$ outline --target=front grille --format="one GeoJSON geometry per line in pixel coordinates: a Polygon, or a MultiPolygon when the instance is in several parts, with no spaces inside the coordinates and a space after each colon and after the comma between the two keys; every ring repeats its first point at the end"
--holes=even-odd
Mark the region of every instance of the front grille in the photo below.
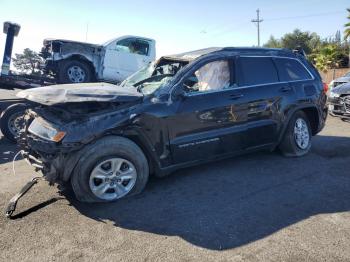
{"type": "Polygon", "coordinates": [[[341,101],[340,97],[328,97],[328,103],[333,104],[340,104],[341,103],[340,99],[341,101]]]}
{"type": "Polygon", "coordinates": [[[349,112],[350,114],[350,96],[345,96],[343,102],[344,100],[344,105],[346,112],[349,112]]]}

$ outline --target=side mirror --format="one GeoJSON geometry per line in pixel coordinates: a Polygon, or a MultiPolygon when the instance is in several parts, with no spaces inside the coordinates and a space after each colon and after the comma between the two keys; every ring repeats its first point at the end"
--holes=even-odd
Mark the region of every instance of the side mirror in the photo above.
{"type": "Polygon", "coordinates": [[[184,90],[181,86],[178,86],[173,93],[173,97],[176,99],[183,99],[187,96],[185,91],[184,90]]]}

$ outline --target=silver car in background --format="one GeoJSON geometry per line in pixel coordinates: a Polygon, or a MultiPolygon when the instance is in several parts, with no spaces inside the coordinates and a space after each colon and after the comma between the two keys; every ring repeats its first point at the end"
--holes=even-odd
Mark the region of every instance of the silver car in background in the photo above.
{"type": "Polygon", "coordinates": [[[337,78],[332,81],[331,81],[329,85],[330,89],[332,89],[336,87],[345,83],[349,83],[350,81],[350,71],[348,72],[344,75],[341,77],[337,78]]]}

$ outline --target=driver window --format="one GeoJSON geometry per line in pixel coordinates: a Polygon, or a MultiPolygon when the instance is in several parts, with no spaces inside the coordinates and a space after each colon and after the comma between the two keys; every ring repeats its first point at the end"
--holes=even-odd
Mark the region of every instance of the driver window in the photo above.
{"type": "Polygon", "coordinates": [[[148,55],[149,49],[149,43],[146,41],[140,40],[133,38],[126,38],[128,39],[123,39],[117,42],[116,45],[118,51],[124,52],[137,54],[142,55],[148,55]]]}
{"type": "Polygon", "coordinates": [[[227,89],[230,85],[230,71],[229,62],[225,60],[221,60],[217,61],[210,62],[206,64],[197,70],[189,77],[184,81],[184,85],[185,91],[190,93],[195,92],[207,92],[217,90],[227,89]]]}

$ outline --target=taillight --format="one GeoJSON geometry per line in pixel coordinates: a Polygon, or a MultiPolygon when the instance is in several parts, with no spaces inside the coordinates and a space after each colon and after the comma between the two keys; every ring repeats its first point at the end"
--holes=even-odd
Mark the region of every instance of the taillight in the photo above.
{"type": "Polygon", "coordinates": [[[324,93],[327,93],[328,91],[328,84],[327,83],[323,83],[323,87],[324,93]]]}

